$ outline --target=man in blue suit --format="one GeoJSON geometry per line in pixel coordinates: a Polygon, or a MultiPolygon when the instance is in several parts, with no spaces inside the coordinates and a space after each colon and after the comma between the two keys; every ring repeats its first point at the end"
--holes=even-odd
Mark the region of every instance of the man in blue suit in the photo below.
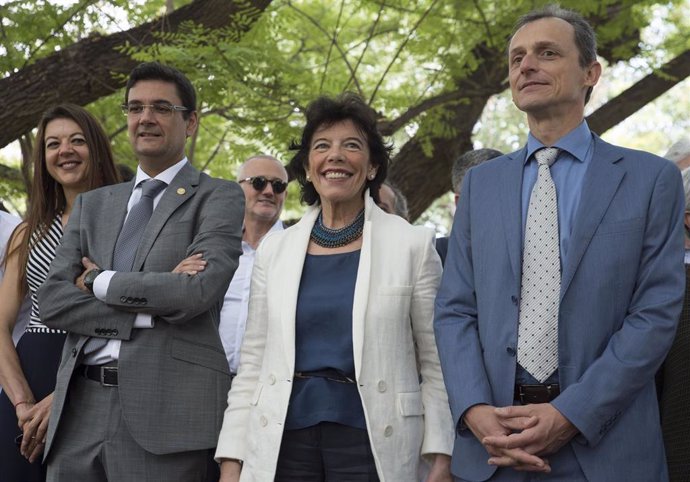
{"type": "Polygon", "coordinates": [[[465,177],[451,235],[443,279],[436,302],[435,334],[457,434],[452,461],[452,472],[462,480],[479,481],[559,480],[618,481],[663,481],[668,479],[653,378],[672,342],[684,292],[682,216],[684,202],[680,173],[672,163],[650,154],[610,145],[591,133],[584,119],[584,106],[601,74],[593,30],[579,14],[551,6],[520,18],[509,45],[509,80],[515,105],[527,114],[530,131],[526,147],[471,169],[465,177]],[[549,229],[555,229],[555,236],[545,236],[549,229]],[[551,249],[534,248],[554,243],[551,249]],[[535,321],[534,312],[544,316],[535,321]]]}

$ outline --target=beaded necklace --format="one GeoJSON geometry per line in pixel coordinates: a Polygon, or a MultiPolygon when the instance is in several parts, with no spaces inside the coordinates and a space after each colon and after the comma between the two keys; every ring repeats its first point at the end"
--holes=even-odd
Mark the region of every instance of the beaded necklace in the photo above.
{"type": "Polygon", "coordinates": [[[311,239],[319,246],[327,248],[336,248],[344,246],[359,238],[363,234],[364,218],[364,209],[362,209],[352,223],[342,228],[336,229],[330,229],[323,225],[322,212],[320,212],[314,225],[311,232],[311,239]]]}

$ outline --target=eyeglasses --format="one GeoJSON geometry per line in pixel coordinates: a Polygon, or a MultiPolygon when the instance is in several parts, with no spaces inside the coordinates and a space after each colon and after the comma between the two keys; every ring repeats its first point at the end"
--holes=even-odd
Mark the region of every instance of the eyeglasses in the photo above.
{"type": "Polygon", "coordinates": [[[165,117],[172,115],[173,112],[178,111],[185,111],[190,110],[185,107],[162,102],[151,104],[140,104],[136,103],[124,104],[121,105],[121,109],[125,115],[136,116],[143,114],[145,108],[149,108],[153,113],[155,115],[165,117]]]}
{"type": "Polygon", "coordinates": [[[239,183],[249,182],[255,190],[260,192],[263,191],[267,184],[270,183],[275,194],[279,194],[285,191],[288,183],[277,179],[269,180],[264,176],[255,176],[239,180],[239,183]]]}

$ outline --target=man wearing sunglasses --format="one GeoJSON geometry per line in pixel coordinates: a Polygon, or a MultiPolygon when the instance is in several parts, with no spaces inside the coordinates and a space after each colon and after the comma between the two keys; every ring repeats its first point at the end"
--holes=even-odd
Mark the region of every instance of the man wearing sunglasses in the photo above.
{"type": "Polygon", "coordinates": [[[266,155],[259,155],[248,158],[238,169],[238,180],[245,196],[245,210],[242,241],[242,253],[239,264],[225,296],[220,318],[219,330],[232,375],[237,373],[241,345],[245,330],[251,278],[256,250],[263,237],[270,232],[284,229],[279,219],[285,199],[288,176],[284,167],[277,159],[266,155]]]}

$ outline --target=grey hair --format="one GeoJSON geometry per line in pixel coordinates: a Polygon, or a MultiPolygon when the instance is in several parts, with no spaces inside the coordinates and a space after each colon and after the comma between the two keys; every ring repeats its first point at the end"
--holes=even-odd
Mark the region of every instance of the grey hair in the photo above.
{"type": "Polygon", "coordinates": [[[690,211],[690,166],[681,171],[682,178],[685,197],[685,211],[690,211]]]}
{"type": "Polygon", "coordinates": [[[675,163],[689,156],[690,156],[690,138],[682,138],[671,146],[667,153],[663,157],[675,163]]]}
{"type": "Polygon", "coordinates": [[[282,167],[287,176],[287,172],[282,162],[276,158],[270,155],[266,154],[258,154],[250,157],[246,159],[243,163],[238,166],[236,174],[237,180],[240,180],[244,177],[243,172],[246,165],[253,160],[258,159],[267,159],[275,161],[280,167],[282,167]]]}
{"type": "Polygon", "coordinates": [[[394,195],[395,200],[394,213],[395,214],[404,219],[409,221],[409,212],[407,200],[405,196],[400,189],[396,186],[387,181],[385,181],[382,183],[390,188],[394,195]]]}
{"type": "Polygon", "coordinates": [[[503,153],[497,150],[488,148],[483,148],[464,152],[459,158],[454,161],[451,172],[451,180],[454,192],[459,195],[459,193],[463,177],[468,169],[483,162],[503,155],[503,153]]]}

